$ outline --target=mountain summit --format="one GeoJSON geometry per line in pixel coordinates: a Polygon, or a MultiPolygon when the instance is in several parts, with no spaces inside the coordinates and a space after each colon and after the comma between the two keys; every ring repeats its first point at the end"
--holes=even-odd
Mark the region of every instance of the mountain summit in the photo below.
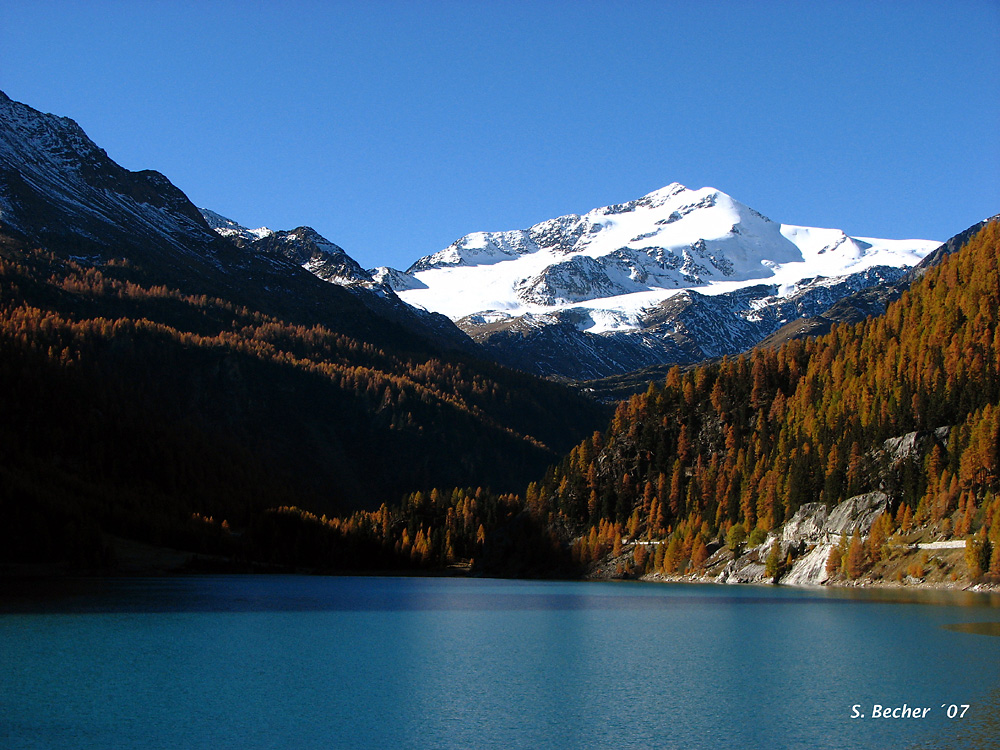
{"type": "Polygon", "coordinates": [[[747,349],[790,319],[813,313],[799,303],[812,294],[821,306],[866,286],[895,280],[902,268],[915,265],[940,243],[924,240],[890,240],[850,237],[844,231],[779,224],[715,188],[690,189],[676,182],[635,200],[544,221],[525,230],[471,233],[440,252],[420,258],[405,272],[379,269],[403,300],[411,304],[448,315],[473,337],[489,346],[502,361],[548,375],[594,377],[670,361],[691,361],[747,349]],[[698,321],[685,322],[676,317],[696,307],[698,321]],[[561,334],[545,329],[560,325],[561,334]]]}
{"type": "MultiPolygon", "coordinates": [[[[405,272],[427,286],[427,290],[406,290],[405,299],[456,318],[489,311],[531,312],[639,293],[645,296],[633,301],[642,306],[668,298],[683,288],[731,290],[737,286],[761,281],[789,285],[808,277],[845,275],[880,265],[892,266],[915,265],[938,242],[877,240],[848,237],[842,230],[780,225],[715,188],[689,189],[676,182],[636,200],[544,221],[525,230],[471,233],[440,252],[419,259],[405,272]]],[[[599,309],[636,309],[626,300],[613,304],[587,305],[599,309]]]]}

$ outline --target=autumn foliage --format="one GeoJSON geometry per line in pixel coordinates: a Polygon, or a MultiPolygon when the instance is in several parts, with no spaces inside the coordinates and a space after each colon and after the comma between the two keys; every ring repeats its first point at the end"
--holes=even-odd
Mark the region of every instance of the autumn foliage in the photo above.
{"type": "Polygon", "coordinates": [[[992,223],[962,250],[925,274],[882,316],[854,325],[837,326],[822,338],[792,341],[775,350],[763,349],[684,372],[674,368],[664,382],[619,404],[607,434],[589,437],[528,491],[528,506],[554,524],[579,528],[578,558],[593,559],[595,530],[624,525],[634,537],[665,542],[657,548],[656,568],[670,573],[692,563],[697,545],[724,539],[731,528],[770,531],[807,502],[823,501],[831,506],[851,496],[883,487],[889,491],[893,506],[875,531],[874,550],[854,543],[843,554],[847,576],[858,576],[894,530],[906,524],[940,522],[942,531],[963,535],[985,528],[994,538],[997,534],[1000,427],[1000,270],[1000,225],[992,223]],[[884,441],[908,433],[928,434],[939,428],[936,448],[928,455],[890,456],[884,441]]]}
{"type": "MultiPolygon", "coordinates": [[[[399,502],[404,494],[470,483],[488,485],[500,492],[516,490],[607,417],[603,409],[561,386],[454,353],[442,354],[412,336],[405,350],[385,348],[322,326],[294,324],[229,301],[136,282],[134,270],[125,260],[94,267],[47,252],[0,247],[0,501],[6,522],[0,532],[0,557],[10,560],[70,559],[98,565],[107,559],[107,533],[189,548],[208,545],[205,524],[191,526],[192,514],[227,520],[234,529],[246,529],[264,510],[295,506],[332,517],[399,502]]],[[[229,554],[231,538],[217,550],[229,554]]]]}
{"type": "MultiPolygon", "coordinates": [[[[1000,575],[1000,226],[995,222],[913,284],[881,317],[835,328],[828,334],[682,371],[619,404],[605,432],[581,429],[594,415],[555,386],[468,362],[399,355],[317,326],[297,327],[229,303],[128,284],[112,268],[92,269],[37,255],[0,261],[3,294],[0,377],[6,391],[0,487],[16,498],[6,510],[36,539],[100,538],[103,528],[162,537],[197,512],[245,529],[243,536],[201,523],[238,554],[273,563],[335,569],[478,567],[501,575],[572,574],[608,558],[626,559],[630,572],[690,573],[701,569],[715,549],[756,544],[806,502],[836,503],[879,488],[890,496],[890,508],[877,519],[867,540],[847,534],[826,565],[830,573],[856,579],[889,554],[889,539],[930,524],[943,536],[970,537],[969,572],[1000,575]],[[554,434],[588,435],[545,471],[554,434]],[[925,451],[896,451],[889,440],[912,433],[933,447],[925,451]],[[38,508],[52,508],[70,531],[55,533],[38,508]],[[391,478],[380,474],[387,455],[398,463],[391,478]],[[38,266],[52,269],[46,283],[38,283],[38,266]],[[526,404],[545,425],[525,421],[526,404]],[[353,497],[359,509],[343,510],[343,497],[353,497]]],[[[776,574],[793,562],[773,546],[767,569],[776,574]]]]}

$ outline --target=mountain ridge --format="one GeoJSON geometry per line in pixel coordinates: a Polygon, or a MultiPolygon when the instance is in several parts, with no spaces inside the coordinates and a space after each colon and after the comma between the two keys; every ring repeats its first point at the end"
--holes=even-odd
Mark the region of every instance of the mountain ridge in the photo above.
{"type": "Polygon", "coordinates": [[[273,230],[263,227],[253,230],[210,210],[202,208],[199,212],[209,226],[218,234],[250,252],[280,255],[321,279],[344,286],[359,284],[375,287],[370,273],[365,270],[342,248],[324,237],[311,227],[301,226],[291,230],[273,230]]]}
{"type": "Polygon", "coordinates": [[[338,247],[304,226],[300,232],[270,232],[249,242],[237,233],[228,236],[213,229],[200,210],[161,173],[150,170],[132,172],[118,165],[70,118],[43,113],[0,92],[0,231],[33,246],[41,246],[96,267],[127,257],[135,282],[148,285],[165,284],[191,294],[205,294],[263,308],[290,321],[307,325],[328,324],[361,337],[432,351],[453,350],[482,357],[476,346],[446,318],[405,305],[388,288],[372,283],[367,273],[338,247]],[[329,278],[356,277],[359,284],[328,284],[329,278]]]}
{"type": "Polygon", "coordinates": [[[634,200],[542,221],[525,230],[470,233],[441,251],[420,258],[405,272],[385,267],[365,270],[345,250],[305,225],[291,230],[249,229],[211,211],[198,209],[162,175],[151,171],[130,172],[116,165],[72,120],[43,114],[2,96],[0,116],[9,125],[0,136],[0,227],[40,243],[72,246],[75,257],[110,258],[112,246],[131,249],[152,278],[168,278],[173,264],[189,266],[202,281],[194,286],[192,277],[170,280],[193,291],[230,297],[246,290],[252,298],[269,297],[275,310],[317,322],[315,311],[302,303],[318,295],[321,308],[335,292],[309,286],[305,276],[295,277],[288,267],[351,292],[355,301],[337,300],[344,322],[359,316],[346,311],[360,301],[369,312],[405,325],[436,345],[480,356],[539,375],[574,380],[605,377],[660,364],[687,363],[747,350],[787,326],[809,329],[810,320],[832,306],[831,289],[847,295],[896,283],[892,269],[917,264],[937,243],[850,237],[842,231],[779,224],[713,187],[691,190],[676,182],[634,200]]]}

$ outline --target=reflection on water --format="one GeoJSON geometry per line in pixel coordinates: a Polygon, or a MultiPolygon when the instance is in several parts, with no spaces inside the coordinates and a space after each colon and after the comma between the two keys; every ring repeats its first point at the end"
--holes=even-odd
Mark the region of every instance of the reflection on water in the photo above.
{"type": "Polygon", "coordinates": [[[238,575],[147,578],[96,578],[33,580],[0,580],[0,613],[87,613],[403,611],[560,610],[588,609],[641,610],[713,605],[800,605],[810,602],[830,604],[908,604],[1000,608],[1000,594],[936,589],[751,586],[721,586],[714,584],[616,582],[561,582],[449,578],[329,577],[284,575],[238,575]]]}
{"type": "Polygon", "coordinates": [[[912,745],[910,750],[956,750],[966,748],[973,748],[977,750],[986,750],[1000,747],[1000,690],[994,690],[971,706],[964,718],[950,720],[943,731],[930,741],[912,745]]]}
{"type": "Polygon", "coordinates": [[[974,622],[970,623],[947,624],[943,626],[946,629],[960,632],[996,636],[1000,636],[1000,622],[974,622]]]}

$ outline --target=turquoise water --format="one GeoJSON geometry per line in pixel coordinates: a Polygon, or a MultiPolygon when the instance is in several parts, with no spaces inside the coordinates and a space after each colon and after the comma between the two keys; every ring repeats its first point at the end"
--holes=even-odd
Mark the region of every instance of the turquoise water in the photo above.
{"type": "Polygon", "coordinates": [[[981,626],[956,630],[946,626],[1000,621],[1000,598],[978,595],[619,583],[535,582],[459,579],[234,576],[101,580],[4,586],[0,600],[0,747],[15,748],[684,748],[1000,747],[1000,639],[981,626]],[[868,719],[873,704],[932,708],[924,719],[868,719]],[[949,719],[941,705],[969,705],[964,718],[949,719]],[[851,718],[854,704],[867,718],[851,718]]]}

